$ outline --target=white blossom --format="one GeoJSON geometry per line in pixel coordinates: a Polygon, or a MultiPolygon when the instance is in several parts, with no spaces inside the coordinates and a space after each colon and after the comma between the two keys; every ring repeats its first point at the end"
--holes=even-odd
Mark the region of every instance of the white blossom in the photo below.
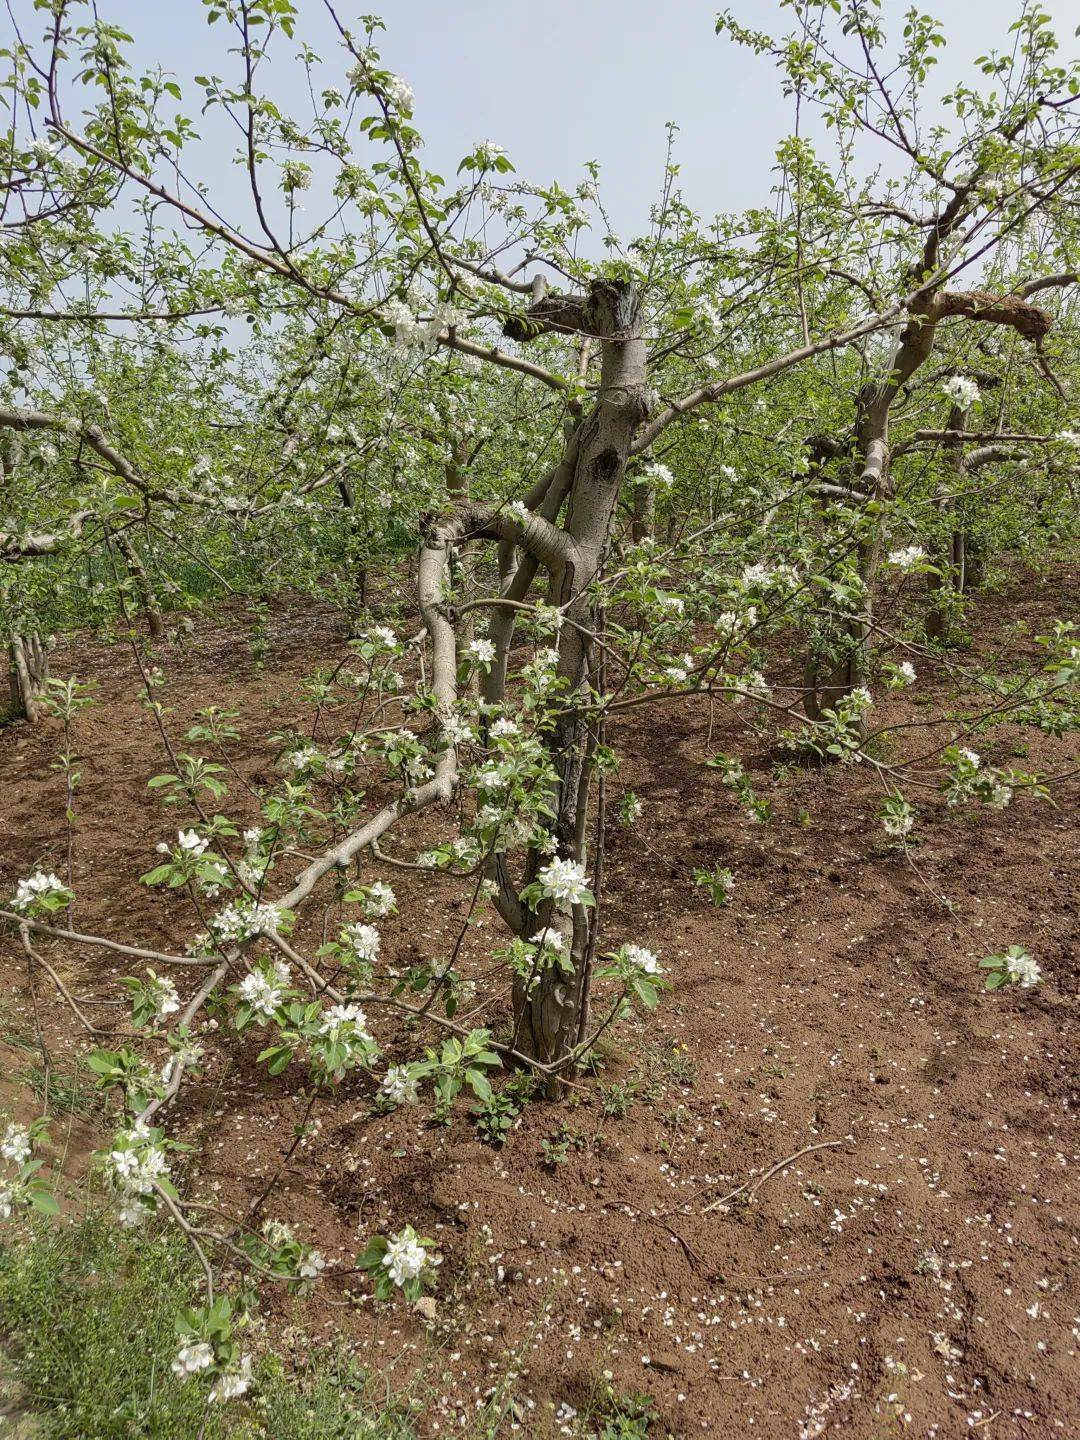
{"type": "Polygon", "coordinates": [[[374,925],[358,922],[346,927],[346,936],[350,946],[360,960],[374,963],[378,958],[381,939],[378,929],[374,925]]]}
{"type": "MultiPolygon", "coordinates": [[[[365,914],[372,918],[382,918],[390,915],[396,904],[396,894],[390,885],[381,881],[376,881],[370,887],[364,903],[365,914]]],[[[376,941],[376,952],[378,948],[378,941],[376,941]]]]}
{"type": "Polygon", "coordinates": [[[927,553],[922,546],[913,544],[893,551],[888,555],[888,564],[908,572],[925,559],[927,553]]]}
{"type": "Polygon", "coordinates": [[[528,943],[542,950],[549,950],[561,954],[566,952],[569,947],[569,937],[554,927],[547,927],[533,935],[528,943]]]}
{"type": "Polygon", "coordinates": [[[585,867],[577,861],[555,857],[538,872],[538,879],[545,895],[554,899],[561,904],[579,904],[587,888],[585,867]]]}
{"type": "Polygon", "coordinates": [[[283,187],[287,192],[298,191],[307,191],[311,184],[311,168],[302,162],[288,161],[282,167],[283,187]]]}
{"type": "Polygon", "coordinates": [[[468,647],[469,652],[480,664],[489,664],[494,661],[496,651],[494,643],[490,640],[481,638],[473,640],[468,647]]]}
{"type": "Polygon", "coordinates": [[[158,1018],[163,1018],[178,1011],[181,1007],[175,984],[169,977],[155,977],[152,986],[155,1004],[155,1013],[158,1018]]]}
{"type": "Polygon", "coordinates": [[[622,807],[623,817],[627,824],[634,824],[641,816],[643,812],[643,802],[637,794],[628,793],[624,798],[622,807]]]}
{"type": "Polygon", "coordinates": [[[413,92],[409,85],[399,76],[391,73],[383,85],[384,92],[388,100],[399,110],[404,114],[408,115],[412,112],[414,100],[413,92]]]}
{"type": "Polygon", "coordinates": [[[32,1145],[28,1130],[12,1122],[8,1126],[3,1140],[0,1144],[0,1156],[20,1167],[28,1161],[31,1155],[32,1145]]]}
{"type": "Polygon", "coordinates": [[[1022,988],[1031,988],[1040,981],[1042,977],[1041,970],[1037,962],[1022,950],[1019,954],[1009,954],[1006,959],[1006,970],[1011,980],[1020,984],[1022,988]]]}
{"type": "Polygon", "coordinates": [[[178,1067],[196,1066],[204,1054],[204,1047],[198,1043],[189,1039],[181,1042],[163,1065],[160,1078],[162,1085],[167,1087],[171,1082],[178,1067]]]}
{"type": "Polygon", "coordinates": [[[483,166],[490,167],[498,157],[506,154],[505,148],[490,140],[485,140],[478,145],[475,150],[476,156],[483,166]]]}
{"type": "Polygon", "coordinates": [[[659,462],[647,462],[643,467],[644,473],[656,484],[667,488],[673,485],[675,478],[673,473],[667,465],[659,462]]]}
{"type": "Polygon", "coordinates": [[[964,411],[968,410],[980,399],[980,392],[977,383],[968,377],[953,375],[943,383],[942,390],[946,397],[958,408],[964,411]]]}
{"type": "Polygon", "coordinates": [[[178,845],[182,851],[195,857],[203,854],[209,844],[208,840],[202,837],[193,829],[178,831],[178,845]]]}
{"type": "Polygon", "coordinates": [[[159,1145],[148,1143],[145,1128],[137,1121],[130,1130],[121,1132],[117,1139],[122,1143],[107,1156],[108,1175],[110,1183],[119,1200],[119,1220],[127,1227],[138,1225],[151,1212],[145,1198],[151,1195],[159,1179],[168,1177],[169,1167],[166,1153],[159,1145]]]}
{"type": "Polygon", "coordinates": [[[658,976],[663,973],[659,960],[656,954],[650,950],[637,944],[627,943],[622,948],[622,955],[628,962],[648,975],[658,976]]]}
{"type": "Polygon", "coordinates": [[[365,638],[370,641],[374,641],[387,648],[396,649],[398,644],[397,638],[393,630],[386,626],[376,625],[368,630],[365,638]]]}
{"type": "Polygon", "coordinates": [[[299,1265],[298,1275],[304,1279],[317,1279],[326,1267],[327,1261],[319,1250],[313,1249],[304,1256],[299,1265]]]}
{"type": "Polygon", "coordinates": [[[445,738],[451,745],[458,745],[471,742],[474,737],[474,731],[466,719],[457,713],[452,713],[444,719],[442,727],[445,738]]]}
{"type": "Polygon", "coordinates": [[[396,1065],[389,1067],[380,1087],[381,1093],[385,1098],[395,1105],[407,1104],[412,1105],[419,1101],[419,1082],[417,1078],[410,1075],[408,1066],[396,1065]]]}
{"type": "Polygon", "coordinates": [[[371,1036],[367,1028],[367,1019],[365,1013],[358,1004],[334,1004],[325,1011],[320,1022],[319,1029],[322,1034],[333,1034],[345,1039],[370,1040],[371,1036]]]}
{"type": "Polygon", "coordinates": [[[202,1341],[185,1343],[180,1347],[171,1367],[174,1374],[182,1379],[210,1367],[214,1359],[214,1353],[210,1344],[202,1341]]]}
{"type": "Polygon", "coordinates": [[[236,1369],[222,1373],[208,1394],[212,1403],[225,1403],[246,1393],[251,1383],[252,1361],[248,1354],[241,1358],[239,1365],[236,1369]]]}
{"type": "Polygon", "coordinates": [[[281,909],[270,902],[262,902],[244,908],[235,904],[228,905],[210,920],[210,924],[217,938],[224,942],[245,940],[265,931],[278,929],[282,919],[281,909]]]}
{"type": "Polygon", "coordinates": [[[15,895],[10,903],[17,909],[27,909],[37,900],[53,893],[66,891],[66,885],[53,873],[37,871],[29,877],[18,881],[15,895]]]}
{"type": "Polygon", "coordinates": [[[282,1000],[284,990],[290,978],[290,970],[281,962],[274,962],[269,974],[260,969],[251,972],[239,983],[238,992],[241,998],[259,1019],[264,1021],[272,1019],[282,1000]]]}
{"type": "Polygon", "coordinates": [[[427,1252],[412,1226],[406,1226],[402,1231],[390,1237],[382,1263],[387,1269],[394,1284],[401,1287],[408,1281],[420,1275],[428,1261],[427,1252]]]}
{"type": "Polygon", "coordinates": [[[730,611],[721,612],[714,622],[714,628],[722,634],[730,635],[742,627],[751,628],[756,621],[757,615],[756,606],[750,605],[741,613],[730,611]]]}

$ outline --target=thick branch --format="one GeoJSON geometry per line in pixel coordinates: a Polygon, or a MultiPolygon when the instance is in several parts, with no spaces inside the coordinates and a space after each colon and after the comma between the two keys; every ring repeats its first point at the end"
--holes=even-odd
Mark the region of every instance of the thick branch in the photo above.
{"type": "Polygon", "coordinates": [[[1051,313],[1015,295],[998,295],[982,291],[957,292],[944,290],[934,297],[931,307],[933,319],[961,316],[977,321],[1009,326],[1024,338],[1034,341],[1042,339],[1053,328],[1054,318],[1051,313]]]}
{"type": "Polygon", "coordinates": [[[79,538],[86,522],[95,513],[91,510],[81,510],[72,516],[63,530],[55,533],[30,534],[21,536],[13,532],[0,532],[0,561],[13,562],[54,553],[70,541],[79,538]]]}
{"type": "Polygon", "coordinates": [[[808,358],[847,346],[882,328],[904,311],[906,302],[898,302],[848,330],[836,333],[823,340],[800,347],[750,370],[703,387],[681,399],[673,401],[640,431],[631,449],[631,455],[638,455],[647,450],[671,423],[706,403],[713,403],[729,393],[772,377],[808,358]]]}
{"type": "Polygon", "coordinates": [[[1061,288],[1076,283],[1080,280],[1080,272],[1069,271],[1042,277],[1028,282],[1020,287],[1017,292],[1021,297],[1026,298],[1045,289],[1052,288],[1061,288]]]}
{"type": "Polygon", "coordinates": [[[473,357],[535,378],[556,391],[565,392],[568,388],[566,381],[561,377],[530,361],[501,350],[496,346],[484,346],[460,337],[452,330],[446,330],[438,336],[438,343],[445,347],[473,357]]]}

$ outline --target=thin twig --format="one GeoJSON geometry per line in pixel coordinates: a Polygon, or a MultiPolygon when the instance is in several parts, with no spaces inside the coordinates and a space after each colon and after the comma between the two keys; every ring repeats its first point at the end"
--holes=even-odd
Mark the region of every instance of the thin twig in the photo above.
{"type": "Polygon", "coordinates": [[[701,1213],[706,1214],[723,1206],[740,1194],[747,1191],[752,1195],[767,1181],[774,1175],[783,1170],[805,1155],[812,1152],[835,1147],[851,1142],[851,1137],[808,1145],[778,1162],[758,1178],[746,1182],[719,1199],[704,1207],[701,1213]]]}

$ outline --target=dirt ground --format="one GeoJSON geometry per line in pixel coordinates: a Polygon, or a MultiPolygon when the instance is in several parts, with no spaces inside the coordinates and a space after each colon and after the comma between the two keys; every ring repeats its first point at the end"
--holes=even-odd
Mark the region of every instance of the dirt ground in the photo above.
{"type": "MultiPolygon", "coordinates": [[[[887,843],[875,814],[881,787],[869,767],[771,772],[779,755],[699,698],[629,712],[610,737],[626,758],[612,794],[632,786],[645,806],[633,832],[610,820],[604,944],[632,940],[658,951],[673,985],[653,1019],[624,1026],[568,1104],[531,1103],[501,1150],[480,1143],[466,1103],[443,1128],[413,1110],[373,1114],[373,1081],[357,1074],[316,1108],[317,1131],[299,1150],[267,1207],[346,1269],[371,1234],[409,1222],[438,1239],[444,1257],[434,1321],[399,1306],[375,1311],[363,1276],[334,1278],[304,1305],[274,1297],[267,1306],[277,1348],[303,1350],[303,1332],[347,1339],[365,1363],[423,1372],[428,1435],[457,1434],[511,1367],[516,1434],[568,1435],[607,1371],[617,1394],[647,1393],[656,1408],[651,1435],[739,1437],[1067,1437],[1080,1433],[1077,1295],[1067,1273],[1077,1245],[1068,1176],[1077,1142],[1069,1117],[1077,894],[1069,787],[1052,804],[1021,798],[1006,811],[948,809],[928,791],[913,864],[887,843]],[[985,994],[977,962],[1014,941],[1030,949],[1046,976],[1037,989],[985,994]],[[771,826],[751,824],[705,760],[720,749],[743,756],[751,779],[776,805],[771,826]],[[737,875],[731,903],[715,909],[692,875],[719,862],[737,875]],[[750,1182],[722,1208],[703,1208],[750,1182]]],[[[57,649],[52,670],[98,681],[95,705],[75,722],[83,773],[76,854],[77,929],[175,950],[200,927],[181,902],[137,883],[178,821],[146,787],[166,766],[152,719],[141,706],[130,649],[78,639],[57,649]]],[[[299,682],[340,655],[345,632],[337,618],[309,604],[274,611],[267,661],[256,669],[240,619],[162,648],[168,727],[177,737],[207,702],[239,709],[243,742],[231,750],[248,781],[270,778],[275,730],[311,714],[297,698],[299,682]]],[[[253,1064],[260,1038],[211,1034],[208,1065],[165,1121],[171,1134],[196,1142],[182,1191],[232,1207],[253,1199],[277,1167],[304,1107],[300,1066],[271,1081],[253,1064]]],[[[38,865],[63,870],[58,725],[0,729],[0,894],[38,865]]],[[[384,963],[395,968],[449,953],[469,904],[462,882],[371,867],[398,891],[401,916],[382,924],[384,963]]],[[[1076,607],[1059,574],[1029,579],[980,609],[981,648],[1002,674],[1035,651],[1031,638],[1076,607]]],[[[1061,774],[1075,764],[1075,740],[1008,725],[994,727],[975,746],[990,761],[1061,774]]],[[[102,952],[50,944],[42,951],[78,996],[115,999],[126,967],[102,952]]],[[[3,937],[1,1029],[9,1040],[34,1033],[23,955],[3,937]]],[[[60,1059],[88,1042],[56,997],[41,994],[45,1038],[60,1059]]],[[[493,915],[469,933],[463,969],[478,972],[501,931],[493,915]]],[[[882,707],[891,724],[927,713],[906,694],[882,707]]],[[[234,785],[230,813],[254,821],[254,802],[234,785]]],[[[897,732],[897,749],[917,755],[926,732],[897,732]]],[[[473,1023],[505,1024],[505,996],[473,1023]]],[[[945,694],[927,665],[916,694],[945,694]]],[[[327,918],[318,912],[298,932],[311,940],[327,918]]],[[[80,1119],[73,1151],[90,1148],[80,1119]]],[[[94,1008],[101,1025],[126,1013],[94,1008]]]]}

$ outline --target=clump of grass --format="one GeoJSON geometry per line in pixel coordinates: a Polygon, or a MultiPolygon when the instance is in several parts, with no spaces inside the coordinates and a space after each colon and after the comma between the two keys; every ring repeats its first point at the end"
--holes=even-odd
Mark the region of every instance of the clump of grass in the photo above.
{"type": "Polygon", "coordinates": [[[54,1062],[47,1074],[39,1060],[35,1059],[15,1070],[13,1078],[28,1088],[51,1115],[64,1119],[71,1115],[87,1121],[101,1118],[105,1108],[103,1097],[92,1088],[93,1075],[77,1061],[71,1064],[54,1062]]]}
{"type": "Polygon", "coordinates": [[[192,1257],[179,1238],[119,1231],[110,1217],[94,1213],[67,1227],[33,1222],[0,1247],[0,1343],[4,1351],[4,1375],[17,1405],[14,1432],[43,1440],[127,1440],[335,1440],[415,1440],[415,1431],[401,1407],[374,1400],[369,1377],[350,1357],[327,1351],[310,1351],[302,1373],[290,1373],[275,1355],[258,1360],[251,1394],[220,1409],[206,1409],[205,1386],[177,1380],[169,1369],[177,1348],[175,1318],[180,1307],[197,1301],[197,1276],[192,1257]]]}

